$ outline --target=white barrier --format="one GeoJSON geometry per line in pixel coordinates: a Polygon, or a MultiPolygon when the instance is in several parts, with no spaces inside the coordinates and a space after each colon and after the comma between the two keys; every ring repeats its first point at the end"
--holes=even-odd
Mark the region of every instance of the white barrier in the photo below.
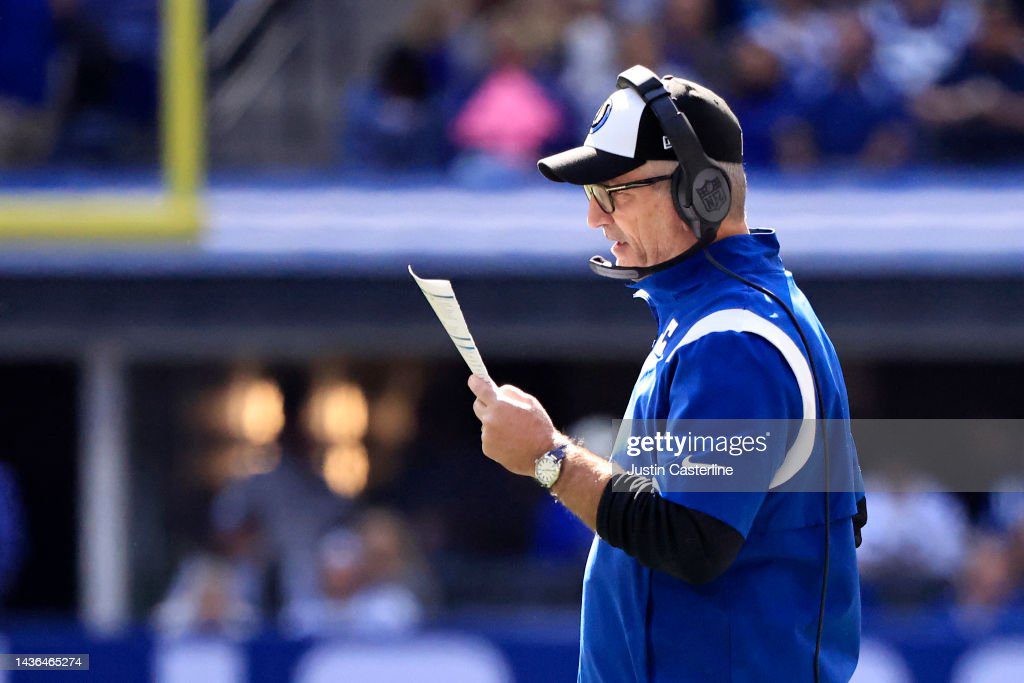
{"type": "Polygon", "coordinates": [[[914,678],[902,656],[889,646],[879,641],[871,639],[862,640],[858,665],[850,683],[914,683],[914,678]]]}
{"type": "Polygon", "coordinates": [[[486,640],[460,635],[433,635],[383,644],[343,641],[327,641],[315,646],[302,657],[295,670],[294,683],[337,683],[341,681],[371,681],[375,683],[433,683],[448,683],[455,680],[461,683],[510,683],[513,679],[511,671],[503,655],[486,640]]]}
{"type": "Polygon", "coordinates": [[[1024,637],[1009,637],[992,640],[967,652],[961,656],[954,668],[951,678],[952,683],[1019,683],[1024,680],[1024,637]]]}
{"type": "Polygon", "coordinates": [[[170,640],[157,643],[154,650],[153,678],[155,683],[197,683],[201,682],[232,683],[245,683],[249,680],[246,654],[243,647],[229,640],[214,638],[189,637],[178,640],[170,640]]]}

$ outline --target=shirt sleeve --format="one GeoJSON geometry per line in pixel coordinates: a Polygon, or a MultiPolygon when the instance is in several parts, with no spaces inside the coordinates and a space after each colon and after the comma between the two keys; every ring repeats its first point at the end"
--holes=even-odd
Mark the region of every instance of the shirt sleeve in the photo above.
{"type": "MultiPolygon", "coordinates": [[[[689,464],[716,464],[734,469],[731,476],[696,477],[668,475],[667,481],[659,482],[664,498],[723,521],[746,537],[764,500],[773,476],[784,460],[788,448],[795,437],[795,421],[803,417],[802,403],[796,378],[782,354],[767,340],[755,333],[725,331],[711,333],[691,343],[678,347],[670,359],[667,416],[669,425],[685,425],[688,432],[699,433],[704,425],[711,425],[710,430],[733,439],[749,437],[765,449],[753,448],[741,451],[704,448],[692,454],[689,464]]],[[[659,464],[667,465],[680,460],[676,454],[659,454],[659,464]]]]}
{"type": "Polygon", "coordinates": [[[700,584],[714,580],[730,566],[742,547],[744,538],[730,525],[702,512],[669,501],[656,493],[652,480],[617,472],[608,483],[601,498],[597,513],[597,531],[600,537],[614,547],[620,548],[646,566],[691,583],[700,584]]]}

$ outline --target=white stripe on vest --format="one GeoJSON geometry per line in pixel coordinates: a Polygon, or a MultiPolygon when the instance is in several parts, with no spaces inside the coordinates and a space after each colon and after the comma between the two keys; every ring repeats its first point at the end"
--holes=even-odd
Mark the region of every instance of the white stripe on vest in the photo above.
{"type": "Polygon", "coordinates": [[[676,350],[711,333],[730,331],[756,334],[769,342],[782,354],[796,378],[802,399],[803,419],[799,432],[783,463],[775,474],[769,488],[776,488],[790,479],[807,463],[813,450],[816,412],[813,377],[807,360],[789,336],[773,323],[749,310],[741,309],[726,309],[714,312],[696,322],[686,333],[677,346],[676,350]]]}

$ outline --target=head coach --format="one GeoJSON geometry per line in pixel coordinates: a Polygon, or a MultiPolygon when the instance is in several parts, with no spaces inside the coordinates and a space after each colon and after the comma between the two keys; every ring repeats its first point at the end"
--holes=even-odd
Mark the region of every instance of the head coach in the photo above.
{"type": "Polygon", "coordinates": [[[865,497],[858,486],[831,486],[830,474],[842,470],[856,483],[861,477],[849,431],[849,408],[843,376],[833,347],[810,305],[782,263],[774,230],[747,228],[741,127],[723,99],[700,85],[635,66],[619,75],[618,87],[597,112],[584,145],[540,160],[538,167],[549,180],[582,185],[589,201],[587,223],[613,241],[614,265],[597,256],[590,263],[595,273],[624,280],[651,306],[659,333],[629,400],[624,417],[631,420],[724,419],[778,419],[797,426],[753,466],[759,487],[741,491],[663,490],[652,479],[617,468],[556,430],[539,400],[515,387],[470,377],[475,412],[482,424],[482,452],[514,473],[534,477],[597,534],[586,566],[581,624],[580,681],[848,681],[856,667],[860,637],[860,594],[855,552],[866,517],[865,497]],[[823,472],[817,486],[806,480],[823,472]]]}

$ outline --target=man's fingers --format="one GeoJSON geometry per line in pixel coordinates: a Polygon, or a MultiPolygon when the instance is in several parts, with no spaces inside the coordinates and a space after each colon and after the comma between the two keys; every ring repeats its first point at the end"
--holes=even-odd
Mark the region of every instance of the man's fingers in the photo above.
{"type": "Polygon", "coordinates": [[[503,385],[500,389],[501,392],[514,399],[531,405],[535,399],[533,396],[512,385],[503,385]]]}
{"type": "Polygon", "coordinates": [[[486,407],[483,402],[478,398],[473,404],[473,409],[474,413],[479,420],[483,421],[486,407]]]}
{"type": "Polygon", "coordinates": [[[469,377],[468,385],[474,395],[486,405],[493,403],[496,399],[497,388],[493,381],[488,378],[484,379],[474,374],[469,377]]]}

